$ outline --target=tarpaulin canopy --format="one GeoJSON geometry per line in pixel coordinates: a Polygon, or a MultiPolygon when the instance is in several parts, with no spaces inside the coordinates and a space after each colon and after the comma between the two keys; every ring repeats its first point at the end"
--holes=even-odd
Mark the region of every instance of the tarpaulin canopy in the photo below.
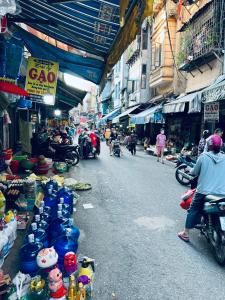
{"type": "Polygon", "coordinates": [[[102,70],[104,66],[104,62],[100,60],[81,56],[65,51],[54,46],[38,38],[30,33],[19,27],[15,25],[16,31],[13,36],[18,37],[22,39],[28,50],[29,50],[33,57],[55,61],[59,63],[59,67],[60,71],[69,73],[70,72],[74,73],[82,77],[95,83],[99,83],[101,79],[102,75],[102,70]]]}
{"type": "Polygon", "coordinates": [[[189,111],[187,112],[191,113],[200,112],[201,110],[201,99],[199,95],[199,92],[195,92],[182,96],[178,97],[177,99],[168,103],[164,105],[163,109],[163,113],[167,114],[170,113],[179,113],[184,112],[186,103],[189,103],[189,111]]]}
{"type": "Polygon", "coordinates": [[[107,123],[107,121],[112,121],[112,119],[120,114],[121,110],[121,108],[118,108],[114,110],[105,116],[103,118],[99,120],[99,125],[103,125],[107,123]]]}
{"type": "Polygon", "coordinates": [[[0,92],[4,92],[16,95],[25,96],[29,96],[29,95],[26,91],[15,84],[13,83],[8,82],[0,81],[0,92]]]}
{"type": "Polygon", "coordinates": [[[225,76],[223,75],[218,78],[217,79],[213,84],[201,91],[201,98],[202,102],[206,103],[210,103],[225,99],[225,76]]]}
{"type": "Polygon", "coordinates": [[[151,122],[151,120],[154,120],[154,114],[162,110],[162,105],[158,105],[153,107],[152,107],[143,111],[136,115],[132,116],[131,121],[133,124],[140,125],[145,124],[151,122]]]}
{"type": "Polygon", "coordinates": [[[134,106],[128,109],[114,118],[113,117],[112,123],[119,123],[121,118],[128,116],[141,105],[137,105],[135,106],[134,106]]]}
{"type": "MultiPolygon", "coordinates": [[[[153,0],[145,0],[141,1],[135,0],[122,1],[118,0],[70,1],[66,2],[61,0],[18,0],[21,10],[20,16],[10,16],[11,21],[24,23],[54,39],[77,49],[103,58],[105,63],[102,67],[102,72],[105,72],[115,64],[129,44],[133,41],[141,26],[141,24],[145,17],[152,15],[153,0]]],[[[99,83],[99,77],[95,79],[90,79],[91,81],[99,83]]]]}
{"type": "Polygon", "coordinates": [[[70,110],[72,106],[73,107],[77,106],[80,102],[81,104],[87,93],[88,92],[84,91],[74,88],[70,87],[61,81],[59,79],[57,85],[56,100],[57,100],[66,104],[70,106],[70,110]]]}

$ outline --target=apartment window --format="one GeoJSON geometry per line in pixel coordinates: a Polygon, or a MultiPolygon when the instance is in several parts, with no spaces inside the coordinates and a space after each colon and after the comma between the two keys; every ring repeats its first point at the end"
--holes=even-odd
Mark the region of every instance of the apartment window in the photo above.
{"type": "Polygon", "coordinates": [[[141,80],[141,87],[142,89],[146,89],[147,77],[147,65],[145,64],[142,65],[141,80]]]}
{"type": "Polygon", "coordinates": [[[115,89],[115,99],[119,99],[120,97],[120,82],[116,84],[115,89]]]}
{"type": "Polygon", "coordinates": [[[152,69],[154,70],[156,68],[161,66],[162,64],[162,45],[160,43],[156,43],[154,47],[153,46],[152,57],[152,69]]]}
{"type": "Polygon", "coordinates": [[[143,28],[142,31],[142,50],[147,50],[148,48],[148,26],[145,27],[147,28],[143,28]]]}
{"type": "Polygon", "coordinates": [[[141,36],[139,33],[137,36],[137,49],[141,50],[140,49],[141,41],[141,36]]]}

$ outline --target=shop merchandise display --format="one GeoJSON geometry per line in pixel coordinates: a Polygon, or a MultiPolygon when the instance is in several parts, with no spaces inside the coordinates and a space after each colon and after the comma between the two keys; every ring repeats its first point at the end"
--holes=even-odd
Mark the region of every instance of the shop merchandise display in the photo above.
{"type": "MultiPolygon", "coordinates": [[[[80,231],[74,224],[73,214],[74,210],[74,203],[76,203],[79,196],[69,188],[63,185],[61,175],[57,181],[53,179],[41,181],[34,178],[13,180],[4,182],[0,188],[0,207],[1,205],[1,198],[4,207],[1,212],[0,227],[0,268],[4,266],[4,259],[9,255],[17,236],[17,229],[26,229],[26,233],[23,244],[19,250],[20,266],[20,271],[13,280],[12,284],[3,286],[4,293],[8,293],[6,299],[15,300],[19,299],[24,300],[31,300],[65,299],[76,300],[85,299],[92,294],[94,274],[94,260],[90,259],[86,257],[78,261],[77,254],[80,231]],[[24,208],[17,204],[22,202],[21,199],[25,202],[24,208]],[[40,193],[43,195],[37,201],[37,197],[40,193]],[[28,203],[32,198],[33,204],[28,203]],[[12,208],[7,210],[8,207],[12,208]]],[[[0,277],[0,296],[1,294],[1,275],[0,277]]]]}

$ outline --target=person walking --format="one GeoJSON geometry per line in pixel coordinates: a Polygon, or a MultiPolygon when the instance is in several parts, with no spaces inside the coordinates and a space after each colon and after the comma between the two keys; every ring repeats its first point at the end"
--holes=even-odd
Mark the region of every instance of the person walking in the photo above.
{"type": "Polygon", "coordinates": [[[156,145],[157,157],[157,161],[159,162],[161,157],[161,161],[163,165],[164,163],[164,152],[166,144],[166,137],[164,129],[163,128],[160,130],[160,134],[157,135],[156,140],[156,145]]]}
{"type": "Polygon", "coordinates": [[[198,156],[200,156],[204,151],[205,146],[207,141],[207,139],[210,135],[210,134],[209,130],[204,130],[202,134],[202,136],[199,142],[198,147],[198,156]]]}
{"type": "Polygon", "coordinates": [[[104,135],[106,142],[107,147],[109,145],[109,141],[111,133],[111,130],[108,128],[106,128],[104,135]]]}
{"type": "Polygon", "coordinates": [[[191,174],[198,177],[198,182],[196,192],[190,208],[188,212],[185,225],[185,229],[178,233],[178,237],[185,242],[189,242],[189,231],[197,225],[200,220],[201,213],[204,205],[204,200],[206,196],[211,194],[216,195],[220,195],[225,196],[225,178],[224,174],[225,166],[225,155],[221,153],[221,148],[222,140],[219,135],[212,135],[207,142],[208,152],[203,152],[198,159],[195,167],[191,170],[191,174]]]}
{"type": "Polygon", "coordinates": [[[136,148],[137,140],[137,136],[135,132],[136,131],[132,131],[132,132],[129,138],[129,148],[132,155],[136,155],[136,148]]]}

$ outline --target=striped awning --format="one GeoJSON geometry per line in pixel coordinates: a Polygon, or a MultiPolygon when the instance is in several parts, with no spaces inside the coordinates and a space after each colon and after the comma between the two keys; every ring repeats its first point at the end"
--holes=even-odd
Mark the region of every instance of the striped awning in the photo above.
{"type": "Polygon", "coordinates": [[[103,60],[104,64],[102,70],[102,74],[115,64],[129,44],[133,41],[141,26],[141,24],[145,17],[152,15],[153,0],[137,1],[139,0],[96,0],[92,1],[86,0],[74,1],[58,0],[18,0],[21,10],[19,16],[9,16],[10,23],[14,22],[26,24],[49,37],[83,52],[83,55],[93,55],[97,58],[103,60]]]}

